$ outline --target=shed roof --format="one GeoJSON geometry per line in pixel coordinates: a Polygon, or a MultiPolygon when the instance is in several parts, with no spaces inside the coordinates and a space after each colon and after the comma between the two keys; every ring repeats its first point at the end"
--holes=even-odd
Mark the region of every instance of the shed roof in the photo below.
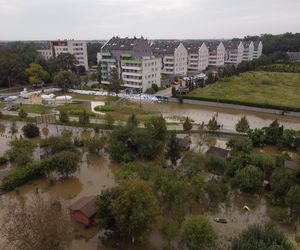
{"type": "Polygon", "coordinates": [[[87,196],[83,197],[70,206],[70,210],[75,211],[79,211],[89,218],[96,214],[96,205],[95,207],[96,200],[96,196],[87,196]]]}
{"type": "Polygon", "coordinates": [[[207,150],[206,154],[214,154],[226,159],[229,157],[230,150],[229,152],[229,150],[217,147],[211,147],[207,150]]]}
{"type": "Polygon", "coordinates": [[[300,60],[300,52],[287,52],[287,54],[290,60],[295,61],[296,61],[300,60]]]}

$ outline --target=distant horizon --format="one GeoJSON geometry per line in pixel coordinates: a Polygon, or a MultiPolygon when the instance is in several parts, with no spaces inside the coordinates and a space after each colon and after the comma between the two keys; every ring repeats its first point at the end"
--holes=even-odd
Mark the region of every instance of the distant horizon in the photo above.
{"type": "Polygon", "coordinates": [[[246,35],[242,37],[238,37],[216,38],[166,38],[168,37],[162,38],[151,38],[141,35],[137,36],[138,35],[126,36],[121,36],[117,34],[108,38],[103,38],[99,39],[95,38],[82,39],[72,38],[65,38],[45,39],[10,39],[4,40],[6,39],[0,39],[0,42],[39,42],[57,40],[74,40],[93,41],[107,41],[112,38],[112,37],[117,36],[121,38],[125,38],[126,37],[131,38],[135,37],[139,38],[142,36],[146,39],[151,40],[224,40],[239,39],[243,39],[248,36],[252,37],[253,36],[259,36],[267,34],[270,35],[281,35],[287,33],[291,33],[295,34],[300,32],[292,32],[288,31],[286,32],[274,34],[270,33],[266,33],[257,35],[246,35]]]}

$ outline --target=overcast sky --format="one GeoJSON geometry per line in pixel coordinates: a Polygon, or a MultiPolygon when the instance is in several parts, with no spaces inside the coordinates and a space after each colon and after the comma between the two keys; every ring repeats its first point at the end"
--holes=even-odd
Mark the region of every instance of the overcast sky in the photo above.
{"type": "Polygon", "coordinates": [[[267,33],[300,32],[300,0],[167,0],[0,0],[0,40],[39,40],[72,38],[77,39],[107,39],[115,35],[122,36],[143,36],[149,38],[188,38],[192,39],[203,38],[228,38],[267,33]]]}

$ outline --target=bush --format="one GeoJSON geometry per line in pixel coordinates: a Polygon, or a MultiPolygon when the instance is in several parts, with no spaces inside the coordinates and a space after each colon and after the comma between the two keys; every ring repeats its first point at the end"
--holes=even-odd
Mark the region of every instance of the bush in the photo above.
{"type": "Polygon", "coordinates": [[[65,123],[69,122],[69,117],[68,112],[67,112],[63,110],[61,112],[60,110],[59,118],[60,122],[65,123]]]}
{"type": "Polygon", "coordinates": [[[254,166],[249,165],[242,169],[238,170],[237,171],[235,178],[236,181],[242,191],[249,192],[253,192],[258,191],[261,186],[262,186],[263,180],[263,172],[258,168],[254,166]]]}
{"type": "Polygon", "coordinates": [[[292,218],[289,214],[288,210],[286,208],[276,207],[270,207],[269,211],[269,215],[272,220],[279,222],[279,223],[284,225],[289,224],[292,222],[292,218]]]}
{"type": "Polygon", "coordinates": [[[21,119],[25,119],[28,115],[24,110],[25,109],[21,108],[18,114],[21,119]]]}
{"type": "Polygon", "coordinates": [[[5,156],[0,156],[0,166],[1,166],[7,163],[8,162],[8,158],[5,156]]]}
{"type": "Polygon", "coordinates": [[[6,177],[3,180],[1,188],[6,191],[10,191],[23,184],[41,175],[42,175],[42,166],[41,162],[36,162],[34,163],[33,163],[23,167],[17,168],[13,171],[6,177]]]}
{"type": "Polygon", "coordinates": [[[40,136],[40,132],[39,128],[35,125],[31,123],[24,125],[22,129],[22,130],[25,137],[29,138],[33,138],[38,137],[40,136]]]}

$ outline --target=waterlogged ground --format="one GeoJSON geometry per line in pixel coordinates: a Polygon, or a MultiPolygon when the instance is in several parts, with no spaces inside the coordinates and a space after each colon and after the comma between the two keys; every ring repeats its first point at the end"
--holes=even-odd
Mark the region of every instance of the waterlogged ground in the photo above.
{"type": "MultiPolygon", "coordinates": [[[[15,191],[5,194],[3,198],[14,199],[19,197],[32,195],[37,192],[45,195],[50,194],[61,198],[65,203],[68,206],[83,196],[100,194],[102,190],[115,186],[114,173],[118,170],[119,166],[111,162],[106,155],[100,156],[91,156],[84,151],[81,164],[81,169],[69,179],[60,180],[53,184],[51,184],[44,178],[37,179],[19,188],[17,192],[15,191]]],[[[268,207],[265,199],[258,197],[241,194],[232,194],[231,201],[223,205],[218,209],[205,213],[211,220],[212,224],[219,235],[219,240],[225,250],[232,238],[238,234],[249,225],[255,223],[259,223],[270,220],[268,214],[268,207]],[[217,217],[228,219],[228,224],[222,224],[216,223],[213,219],[217,217]],[[250,211],[246,212],[242,209],[245,205],[249,206],[250,211]]],[[[74,239],[72,243],[72,250],[107,250],[112,248],[105,247],[98,244],[98,237],[99,233],[96,227],[87,230],[81,225],[74,222],[74,239]]],[[[150,236],[148,241],[142,245],[125,245],[118,248],[128,250],[148,250],[163,249],[164,243],[157,229],[150,236]]],[[[73,136],[79,136],[86,139],[93,136],[93,132],[84,130],[79,128],[69,128],[62,126],[58,126],[48,125],[48,136],[60,134],[64,129],[72,129],[73,136]]],[[[0,156],[8,149],[8,143],[11,139],[11,134],[9,134],[10,122],[2,122],[7,128],[0,130],[0,156]]],[[[207,143],[210,146],[216,146],[226,148],[226,144],[227,140],[223,138],[217,138],[209,137],[207,143]]],[[[294,236],[297,228],[293,225],[289,227],[281,227],[290,237],[294,236]]],[[[262,149],[263,151],[276,154],[277,152],[274,147],[262,149]]],[[[19,131],[15,136],[20,137],[20,129],[23,124],[18,122],[16,125],[19,131]]],[[[197,144],[197,139],[193,134],[192,139],[192,147],[197,144]]],[[[35,158],[38,159],[40,150],[38,148],[35,153],[35,158]]],[[[203,213],[200,208],[193,211],[197,214],[203,213]]],[[[1,168],[0,171],[9,170],[10,166],[1,168]]],[[[268,118],[270,122],[273,118],[268,118]]],[[[1,249],[1,238],[0,240],[0,249],[1,249]]],[[[205,151],[206,145],[202,150],[205,151]]],[[[41,129],[46,126],[40,126],[41,129]]],[[[197,113],[201,114],[198,109],[197,113]]],[[[2,246],[3,250],[6,246],[2,246]]],[[[179,111],[184,113],[184,110],[179,111]]]]}

